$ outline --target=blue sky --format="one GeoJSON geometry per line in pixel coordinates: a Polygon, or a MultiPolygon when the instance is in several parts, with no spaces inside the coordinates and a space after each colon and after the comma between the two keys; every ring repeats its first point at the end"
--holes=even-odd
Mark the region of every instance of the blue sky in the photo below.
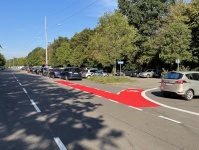
{"type": "Polygon", "coordinates": [[[4,49],[0,49],[0,53],[4,55],[6,59],[11,59],[14,57],[24,57],[35,48],[39,46],[45,48],[45,17],[46,15],[47,38],[49,42],[53,42],[53,40],[58,38],[59,36],[71,38],[77,32],[81,32],[83,29],[88,28],[92,29],[97,26],[98,21],[99,17],[103,16],[105,12],[113,12],[117,7],[117,0],[54,0],[1,0],[0,5],[1,6],[0,13],[0,44],[4,49]]]}

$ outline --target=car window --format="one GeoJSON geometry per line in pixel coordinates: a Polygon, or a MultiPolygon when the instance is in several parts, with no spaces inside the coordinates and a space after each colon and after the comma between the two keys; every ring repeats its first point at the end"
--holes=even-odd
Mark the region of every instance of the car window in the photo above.
{"type": "Polygon", "coordinates": [[[193,73],[192,76],[193,80],[195,80],[199,81],[199,73],[193,73]]]}
{"type": "Polygon", "coordinates": [[[90,72],[94,73],[98,70],[90,70],[90,72]]]}
{"type": "Polygon", "coordinates": [[[174,72],[170,72],[166,74],[164,78],[165,79],[181,79],[183,75],[184,74],[174,72]]]}
{"type": "Polygon", "coordinates": [[[80,71],[80,68],[71,68],[71,71],[77,73],[81,72],[80,71]]]}

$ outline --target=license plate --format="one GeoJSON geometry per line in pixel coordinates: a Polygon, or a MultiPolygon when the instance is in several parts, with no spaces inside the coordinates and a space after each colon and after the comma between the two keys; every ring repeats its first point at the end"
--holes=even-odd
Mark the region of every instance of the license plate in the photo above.
{"type": "Polygon", "coordinates": [[[174,85],[171,83],[165,83],[165,85],[174,85]]]}
{"type": "Polygon", "coordinates": [[[75,73],[73,74],[77,74],[79,73],[75,73]]]}

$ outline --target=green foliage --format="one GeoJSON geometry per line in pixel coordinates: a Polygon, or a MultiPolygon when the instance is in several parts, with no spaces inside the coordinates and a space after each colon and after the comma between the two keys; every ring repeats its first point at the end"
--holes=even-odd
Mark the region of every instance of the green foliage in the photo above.
{"type": "Polygon", "coordinates": [[[35,66],[42,66],[40,65],[45,64],[45,49],[41,48],[42,47],[38,47],[36,48],[31,52],[29,53],[26,59],[28,65],[35,66]]]}
{"type": "Polygon", "coordinates": [[[0,66],[4,66],[6,64],[6,60],[3,54],[0,53],[0,66]]]}
{"type": "Polygon", "coordinates": [[[128,25],[128,21],[124,18],[120,12],[116,11],[114,14],[108,13],[107,13],[102,17],[100,19],[97,27],[94,34],[89,42],[88,48],[90,53],[90,59],[94,59],[98,61],[104,67],[110,66],[114,66],[115,65],[117,60],[123,60],[124,58],[128,58],[129,60],[133,60],[134,58],[134,54],[137,49],[136,45],[135,47],[135,41],[136,43],[138,37],[137,30],[133,27],[128,25]]]}
{"type": "Polygon", "coordinates": [[[116,83],[132,83],[136,82],[136,79],[134,79],[123,77],[119,77],[111,76],[107,77],[93,76],[93,77],[86,79],[92,81],[99,83],[107,84],[116,83]]]}
{"type": "Polygon", "coordinates": [[[73,66],[81,67],[84,61],[84,56],[83,58],[84,52],[85,47],[82,45],[77,46],[74,50],[72,50],[69,60],[70,60],[70,64],[73,66]]]}
{"type": "Polygon", "coordinates": [[[71,55],[71,50],[69,45],[70,44],[65,42],[61,44],[60,47],[59,46],[56,50],[56,57],[59,65],[66,66],[69,64],[71,55]]]}

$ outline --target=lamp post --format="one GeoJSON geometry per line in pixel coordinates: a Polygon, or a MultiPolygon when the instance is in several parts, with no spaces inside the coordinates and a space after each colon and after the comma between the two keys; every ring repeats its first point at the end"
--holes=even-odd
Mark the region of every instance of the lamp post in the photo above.
{"type": "Polygon", "coordinates": [[[46,15],[45,18],[45,35],[46,49],[46,64],[44,65],[48,66],[48,55],[47,48],[48,44],[47,40],[47,36],[46,23],[46,15]]]}

